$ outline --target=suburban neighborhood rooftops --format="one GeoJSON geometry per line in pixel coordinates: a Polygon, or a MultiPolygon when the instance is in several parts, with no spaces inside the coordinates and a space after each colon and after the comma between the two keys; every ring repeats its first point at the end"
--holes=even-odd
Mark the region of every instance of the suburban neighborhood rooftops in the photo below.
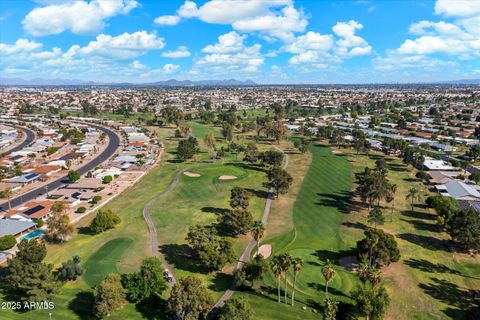
{"type": "Polygon", "coordinates": [[[436,186],[437,190],[442,193],[446,193],[450,196],[458,200],[480,200],[480,194],[478,191],[478,186],[469,184],[459,180],[452,180],[444,184],[436,186]]]}
{"type": "Polygon", "coordinates": [[[428,170],[438,170],[447,171],[458,170],[458,169],[450,165],[446,162],[442,160],[430,159],[425,159],[423,166],[428,170]]]}
{"type": "Polygon", "coordinates": [[[40,176],[39,174],[35,173],[30,173],[21,176],[17,176],[10,179],[9,182],[14,183],[27,183],[32,182],[39,178],[40,176]]]}
{"type": "Polygon", "coordinates": [[[10,235],[17,235],[32,228],[36,226],[36,223],[29,221],[25,221],[6,219],[0,219],[0,238],[1,236],[10,235]]]}

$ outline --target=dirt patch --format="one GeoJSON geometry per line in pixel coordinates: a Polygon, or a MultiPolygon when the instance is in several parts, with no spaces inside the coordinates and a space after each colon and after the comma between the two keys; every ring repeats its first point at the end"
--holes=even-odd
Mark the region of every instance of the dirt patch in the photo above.
{"type": "Polygon", "coordinates": [[[186,170],[183,174],[189,177],[191,177],[196,178],[201,176],[200,174],[187,171],[186,170]]]}
{"type": "Polygon", "coordinates": [[[272,245],[270,244],[265,244],[259,247],[259,253],[264,259],[269,258],[272,252],[272,245]]]}
{"type": "Polygon", "coordinates": [[[357,270],[359,262],[356,256],[346,256],[348,257],[344,257],[338,260],[339,264],[342,266],[347,270],[353,272],[357,270]]]}
{"type": "Polygon", "coordinates": [[[219,180],[234,180],[238,178],[235,176],[227,175],[223,175],[219,177],[219,180]]]}

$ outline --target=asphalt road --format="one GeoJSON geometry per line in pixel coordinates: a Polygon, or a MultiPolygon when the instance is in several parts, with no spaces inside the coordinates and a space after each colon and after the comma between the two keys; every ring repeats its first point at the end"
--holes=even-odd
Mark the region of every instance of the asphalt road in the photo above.
{"type": "Polygon", "coordinates": [[[5,124],[7,125],[21,130],[26,134],[26,139],[21,143],[15,147],[1,154],[2,156],[6,156],[12,153],[20,150],[34,142],[35,138],[35,133],[31,130],[27,128],[13,125],[9,124],[5,124]]]}
{"type": "MultiPolygon", "coordinates": [[[[89,123],[88,125],[106,133],[109,138],[109,143],[106,149],[99,155],[87,164],[76,170],[82,175],[93,169],[100,164],[112,156],[115,152],[120,143],[120,139],[118,135],[113,131],[109,129],[95,124],[89,123]]],[[[41,195],[45,194],[47,189],[49,190],[53,190],[62,186],[68,183],[68,176],[66,175],[54,181],[53,181],[46,185],[33,190],[15,198],[11,199],[11,206],[14,207],[24,203],[32,200],[41,195]]],[[[8,210],[8,202],[7,202],[0,206],[0,210],[8,210]]]]}

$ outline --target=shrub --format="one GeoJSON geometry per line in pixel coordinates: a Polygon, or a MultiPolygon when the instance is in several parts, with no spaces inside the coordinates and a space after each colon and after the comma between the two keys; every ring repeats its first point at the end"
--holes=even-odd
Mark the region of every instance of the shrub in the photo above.
{"type": "Polygon", "coordinates": [[[397,262],[400,258],[400,253],[394,236],[386,233],[379,229],[372,229],[370,228],[364,231],[365,238],[357,242],[357,247],[359,260],[363,260],[370,261],[373,267],[378,268],[378,267],[387,266],[393,262],[397,262]]]}
{"type": "Polygon", "coordinates": [[[78,208],[77,208],[76,212],[79,213],[85,213],[87,209],[84,207],[80,207],[78,208]]]}
{"type": "Polygon", "coordinates": [[[12,235],[5,235],[7,236],[0,237],[0,250],[7,250],[15,246],[16,244],[16,238],[12,235]]]}
{"type": "Polygon", "coordinates": [[[57,274],[59,279],[65,281],[71,281],[76,280],[78,276],[82,275],[84,270],[80,267],[80,257],[78,256],[73,256],[72,259],[62,263],[62,266],[57,270],[57,274]]]}
{"type": "Polygon", "coordinates": [[[106,210],[104,211],[100,210],[92,222],[90,226],[90,228],[92,232],[97,234],[107,230],[113,228],[121,222],[121,220],[118,216],[117,214],[110,210],[106,210]]]}
{"type": "Polygon", "coordinates": [[[39,228],[43,227],[45,223],[44,220],[40,219],[36,219],[32,220],[36,223],[37,228],[39,228]]]}
{"type": "Polygon", "coordinates": [[[104,176],[102,182],[105,184],[110,184],[108,183],[112,182],[113,179],[112,176],[108,175],[106,176],[104,176]]]}
{"type": "Polygon", "coordinates": [[[101,201],[102,199],[102,197],[98,195],[94,196],[92,199],[92,203],[96,204],[97,203],[101,201]]]}

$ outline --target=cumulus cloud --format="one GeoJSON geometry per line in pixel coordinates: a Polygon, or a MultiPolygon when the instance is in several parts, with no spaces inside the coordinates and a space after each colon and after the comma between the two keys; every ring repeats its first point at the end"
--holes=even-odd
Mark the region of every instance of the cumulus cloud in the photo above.
{"type": "Polygon", "coordinates": [[[106,58],[123,59],[130,59],[141,55],[150,50],[157,50],[162,49],[165,45],[164,38],[158,37],[156,33],[149,33],[146,31],[140,31],[132,33],[126,33],[116,36],[101,34],[97,36],[95,41],[90,41],[86,47],[74,46],[70,49],[82,56],[97,56],[106,58]]]}
{"type": "Polygon", "coordinates": [[[476,16],[480,15],[480,2],[475,0],[458,0],[454,1],[450,0],[437,0],[435,7],[435,13],[439,15],[443,15],[453,17],[467,17],[476,16]]]}
{"type": "Polygon", "coordinates": [[[185,46],[178,46],[176,50],[172,51],[169,51],[162,53],[162,57],[169,58],[185,58],[190,56],[191,54],[187,47],[185,46]]]}
{"type": "Polygon", "coordinates": [[[67,30],[71,30],[71,32],[79,34],[90,33],[94,31],[102,29],[105,25],[105,20],[119,14],[125,14],[138,6],[137,0],[93,0],[89,2],[83,1],[75,1],[53,4],[36,8],[29,12],[22,22],[25,31],[34,36],[43,36],[62,33],[67,30]]]}
{"type": "Polygon", "coordinates": [[[34,41],[30,41],[27,39],[19,38],[15,43],[15,44],[10,45],[8,44],[0,43],[0,53],[7,55],[14,54],[21,52],[28,52],[36,50],[43,46],[42,45],[42,44],[34,41]]]}
{"type": "Polygon", "coordinates": [[[173,64],[167,64],[162,67],[164,74],[171,74],[176,72],[180,67],[179,65],[173,64]]]}
{"type": "Polygon", "coordinates": [[[332,29],[335,34],[340,38],[336,43],[338,46],[338,53],[341,55],[352,56],[365,55],[370,53],[372,48],[368,44],[366,40],[360,37],[355,34],[357,30],[363,29],[363,25],[353,20],[348,21],[350,22],[338,22],[332,29]]]}
{"type": "Polygon", "coordinates": [[[208,1],[199,7],[195,2],[188,0],[177,10],[176,17],[185,19],[196,18],[204,22],[214,24],[230,24],[235,30],[243,32],[257,32],[285,40],[292,38],[294,32],[303,32],[307,26],[308,22],[301,10],[297,10],[294,6],[292,0],[276,0],[268,1],[246,0],[212,0],[208,1]]]}
{"type": "Polygon", "coordinates": [[[155,19],[154,22],[155,23],[159,25],[171,25],[169,26],[177,25],[180,21],[180,17],[175,15],[163,15],[165,16],[160,16],[155,19]]]}
{"type": "Polygon", "coordinates": [[[208,66],[209,70],[219,73],[229,71],[256,72],[260,66],[264,63],[264,59],[260,52],[261,48],[261,44],[255,44],[251,46],[245,46],[244,41],[247,36],[245,35],[239,35],[237,32],[233,31],[232,32],[219,36],[217,44],[209,45],[201,50],[208,54],[196,61],[196,66],[208,66]]]}

